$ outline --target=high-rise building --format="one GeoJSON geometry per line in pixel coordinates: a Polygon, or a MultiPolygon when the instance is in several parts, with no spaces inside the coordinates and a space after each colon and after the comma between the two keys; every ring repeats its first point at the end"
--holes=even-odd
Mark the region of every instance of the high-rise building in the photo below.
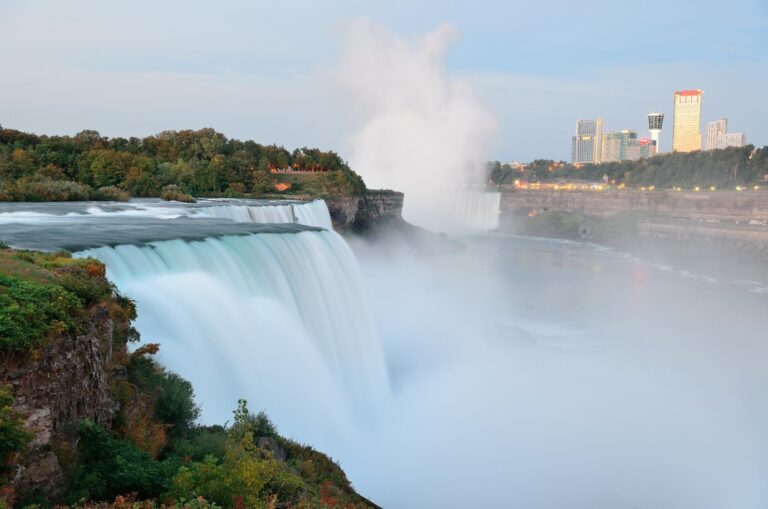
{"type": "Polygon", "coordinates": [[[660,134],[662,129],[664,118],[664,113],[652,112],[648,114],[648,122],[649,130],[651,135],[651,139],[654,141],[655,153],[658,153],[660,150],[660,134]]]}
{"type": "Polygon", "coordinates": [[[690,152],[702,149],[701,130],[701,114],[702,94],[702,90],[684,90],[674,92],[673,144],[673,151],[682,152],[690,152]]]}
{"type": "Polygon", "coordinates": [[[597,163],[601,162],[601,146],[603,134],[603,120],[599,118],[595,120],[579,120],[577,123],[576,136],[572,136],[572,143],[571,158],[573,163],[597,163]]]}
{"type": "Polygon", "coordinates": [[[717,148],[719,137],[727,132],[727,118],[722,118],[716,121],[707,123],[706,134],[706,150],[712,150],[717,148]]]}
{"type": "Polygon", "coordinates": [[[727,118],[722,118],[716,121],[707,123],[707,141],[706,150],[723,149],[729,147],[742,147],[746,145],[746,136],[742,133],[728,133],[727,128],[727,118]]]}
{"type": "Polygon", "coordinates": [[[620,131],[604,133],[602,141],[602,162],[613,162],[627,160],[636,160],[641,158],[640,140],[638,138],[637,132],[633,130],[625,129],[620,131]]]}

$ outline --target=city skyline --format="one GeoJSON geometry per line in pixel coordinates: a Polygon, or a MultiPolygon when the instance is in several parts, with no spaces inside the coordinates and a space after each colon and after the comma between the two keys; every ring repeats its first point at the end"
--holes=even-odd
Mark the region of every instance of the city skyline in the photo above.
{"type": "MultiPolygon", "coordinates": [[[[665,112],[657,111],[647,113],[648,138],[641,137],[635,129],[623,128],[616,130],[608,130],[602,117],[592,120],[577,120],[576,136],[572,136],[570,162],[578,164],[598,163],[625,160],[631,160],[665,153],[660,147],[661,135],[664,131],[665,112]],[[597,132],[601,133],[593,141],[593,135],[597,132]],[[599,125],[599,130],[595,130],[595,125],[599,125]],[[628,152],[627,144],[632,145],[628,152]]],[[[728,132],[728,117],[721,117],[714,121],[707,121],[702,127],[703,111],[703,91],[699,88],[674,91],[671,132],[672,142],[672,152],[684,152],[720,149],[731,147],[742,147],[748,144],[746,134],[741,132],[728,132]]]]}

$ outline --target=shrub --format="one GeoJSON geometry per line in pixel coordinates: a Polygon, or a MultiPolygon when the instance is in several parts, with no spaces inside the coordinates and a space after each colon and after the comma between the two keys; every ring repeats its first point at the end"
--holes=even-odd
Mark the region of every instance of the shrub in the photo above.
{"type": "Polygon", "coordinates": [[[231,433],[238,437],[249,433],[253,437],[279,437],[276,427],[271,421],[265,412],[261,410],[257,415],[252,415],[247,407],[247,401],[242,399],[238,401],[238,407],[234,412],[235,422],[232,427],[231,433]]]}
{"type": "Polygon", "coordinates": [[[194,427],[187,433],[187,437],[178,440],[173,443],[173,455],[195,461],[201,461],[210,456],[218,460],[223,460],[225,453],[225,448],[227,440],[227,432],[223,426],[216,425],[212,426],[206,426],[194,427]]]}
{"type": "Polygon", "coordinates": [[[182,190],[175,184],[171,184],[164,187],[162,190],[160,195],[161,199],[168,201],[177,201],[182,202],[193,203],[197,201],[190,195],[182,190]]]}
{"type": "MultiPolygon", "coordinates": [[[[297,502],[306,490],[305,482],[285,463],[274,459],[256,446],[253,432],[256,427],[263,427],[269,422],[264,414],[262,421],[249,413],[246,401],[240,400],[234,413],[235,422],[227,434],[223,460],[218,460],[212,455],[207,456],[203,461],[182,467],[174,477],[171,488],[167,495],[173,498],[178,498],[185,495],[201,496],[225,507],[265,507],[269,501],[273,503],[277,500],[290,503],[297,502]]],[[[274,427],[269,423],[269,429],[274,433],[274,427]]]]}
{"type": "Polygon", "coordinates": [[[141,498],[155,498],[168,489],[172,477],[179,467],[176,461],[156,461],[146,452],[141,450],[131,442],[114,438],[96,423],[89,421],[81,421],[78,428],[80,440],[78,446],[78,465],[70,479],[70,490],[68,498],[72,500],[111,500],[118,496],[134,493],[141,498]]]}
{"type": "Polygon", "coordinates": [[[93,199],[97,200],[116,201],[125,202],[130,200],[130,195],[128,192],[121,189],[115,186],[105,186],[101,187],[93,193],[93,199]]]}
{"type": "Polygon", "coordinates": [[[0,386],[0,474],[6,474],[9,469],[10,458],[15,454],[24,450],[27,444],[32,437],[30,433],[26,432],[23,428],[23,422],[20,415],[13,408],[14,400],[9,386],[0,386]]]}
{"type": "Polygon", "coordinates": [[[159,394],[155,403],[155,416],[160,422],[170,425],[170,434],[172,438],[177,438],[185,435],[198,417],[200,412],[194,401],[194,391],[190,382],[175,373],[167,373],[161,379],[159,385],[159,394]]]}
{"type": "Polygon", "coordinates": [[[26,281],[0,273],[0,351],[11,353],[21,353],[40,346],[49,333],[71,331],[75,329],[76,325],[74,320],[82,306],[80,299],[59,285],[48,285],[32,281],[26,281]]]}
{"type": "Polygon", "coordinates": [[[43,178],[38,180],[21,179],[16,182],[14,197],[15,201],[80,201],[89,200],[91,196],[92,190],[90,186],[67,180],[56,180],[43,178]]]}

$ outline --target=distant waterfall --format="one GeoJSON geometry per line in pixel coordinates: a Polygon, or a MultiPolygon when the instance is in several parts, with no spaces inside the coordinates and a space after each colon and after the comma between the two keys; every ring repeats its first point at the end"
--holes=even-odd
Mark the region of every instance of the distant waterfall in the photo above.
{"type": "Polygon", "coordinates": [[[463,191],[456,194],[457,205],[456,209],[457,213],[461,215],[459,219],[461,223],[474,230],[492,230],[499,227],[500,202],[501,196],[501,192],[471,191],[463,191]]]}
{"type": "Polygon", "coordinates": [[[306,411],[337,411],[335,398],[354,401],[356,409],[365,408],[369,401],[381,401],[389,389],[384,361],[369,309],[364,301],[358,264],[348,245],[334,231],[306,232],[291,234],[263,234],[223,237],[191,242],[178,240],[155,242],[143,246],[127,245],[89,249],[75,255],[96,257],[106,264],[109,276],[122,292],[136,300],[139,317],[136,324],[144,342],[160,342],[163,363],[191,380],[199,394],[206,422],[227,418],[237,397],[255,397],[254,404],[276,412],[302,412],[298,415],[280,415],[289,423],[306,417],[306,411]],[[310,408],[294,409],[287,402],[299,399],[310,408]]]}
{"type": "Polygon", "coordinates": [[[304,225],[332,229],[332,222],[326,205],[323,200],[315,200],[311,202],[278,204],[274,205],[246,205],[238,203],[216,205],[199,208],[193,214],[203,216],[225,218],[238,222],[271,223],[292,223],[296,222],[304,225]]]}

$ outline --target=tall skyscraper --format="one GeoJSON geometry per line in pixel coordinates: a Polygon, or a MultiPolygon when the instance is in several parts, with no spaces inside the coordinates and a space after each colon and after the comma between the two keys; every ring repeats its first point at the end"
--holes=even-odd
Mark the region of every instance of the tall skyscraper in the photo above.
{"type": "Polygon", "coordinates": [[[722,118],[716,121],[707,123],[706,136],[706,150],[712,150],[717,148],[719,137],[727,132],[727,118],[722,118]]]}
{"type": "Polygon", "coordinates": [[[655,148],[655,153],[658,153],[660,150],[660,134],[662,129],[664,118],[664,113],[652,112],[648,114],[648,123],[649,129],[651,136],[651,140],[653,140],[655,148]]]}
{"type": "Polygon", "coordinates": [[[572,145],[571,158],[573,163],[600,163],[601,159],[603,130],[603,120],[599,118],[595,120],[579,120],[577,123],[576,136],[572,136],[572,145]]]}
{"type": "Polygon", "coordinates": [[[701,114],[702,90],[683,90],[674,92],[673,144],[673,151],[682,152],[690,152],[702,149],[701,124],[701,114]]]}
{"type": "Polygon", "coordinates": [[[722,118],[716,121],[707,123],[707,139],[706,150],[723,149],[729,147],[742,147],[746,145],[746,136],[742,133],[729,133],[727,129],[728,122],[726,118],[722,118]]]}

